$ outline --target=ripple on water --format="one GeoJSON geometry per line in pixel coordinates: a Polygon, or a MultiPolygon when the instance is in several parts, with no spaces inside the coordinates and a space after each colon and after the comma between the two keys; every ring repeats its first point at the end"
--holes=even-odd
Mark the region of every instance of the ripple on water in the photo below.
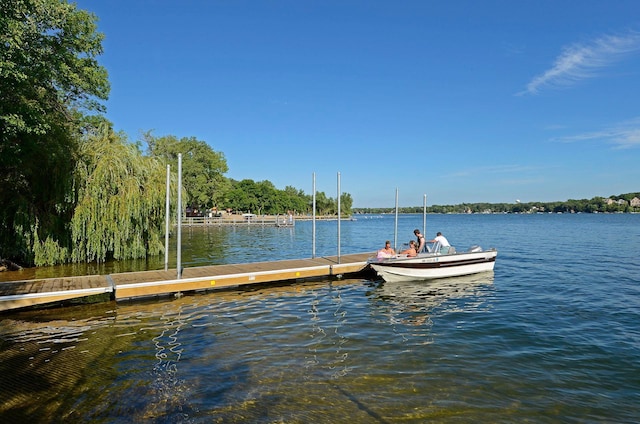
{"type": "MultiPolygon", "coordinates": [[[[328,422],[412,422],[634,422],[640,414],[638,398],[640,391],[640,316],[637,253],[640,247],[636,220],[622,227],[593,225],[600,217],[551,216],[430,217],[430,222],[458,241],[472,233],[495,242],[500,251],[495,271],[469,280],[446,279],[433,284],[349,280],[239,289],[144,302],[18,314],[3,318],[0,330],[1,417],[19,410],[39,421],[178,422],[328,422]],[[601,250],[595,243],[616,240],[621,248],[601,250]]],[[[234,237],[269,236],[254,229],[225,233],[225,242],[234,237]]],[[[295,244],[295,233],[273,235],[282,243],[295,244]]],[[[372,236],[362,232],[352,239],[360,241],[372,236]]],[[[637,218],[604,217],[613,222],[637,218]]],[[[219,243],[218,234],[210,233],[211,243],[219,243]]],[[[416,222],[408,220],[409,234],[416,222]]]]}

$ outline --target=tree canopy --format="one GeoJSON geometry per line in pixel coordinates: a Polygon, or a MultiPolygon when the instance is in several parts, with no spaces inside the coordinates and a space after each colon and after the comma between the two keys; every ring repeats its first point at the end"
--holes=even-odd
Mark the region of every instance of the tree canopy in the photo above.
{"type": "Polygon", "coordinates": [[[164,251],[163,241],[165,216],[166,172],[164,166],[154,158],[143,156],[136,145],[123,142],[123,137],[103,127],[97,132],[89,136],[82,146],[76,171],[77,203],[71,223],[73,248],[72,257],[73,262],[105,261],[112,258],[117,260],[121,259],[136,258],[159,254],[164,251]]]}
{"type": "Polygon", "coordinates": [[[104,109],[100,102],[108,98],[109,86],[106,70],[99,65],[96,58],[102,53],[102,35],[96,31],[95,16],[61,0],[0,0],[0,131],[0,256],[19,257],[29,262],[34,259],[33,244],[39,239],[53,238],[68,248],[68,239],[64,237],[74,205],[69,194],[72,188],[72,177],[83,118],[91,111],[100,112],[104,109]]]}
{"type": "Polygon", "coordinates": [[[208,144],[193,137],[178,138],[172,135],[156,137],[149,131],[144,134],[144,140],[147,145],[149,155],[158,159],[162,162],[170,165],[172,170],[177,170],[178,155],[182,153],[182,184],[187,195],[186,204],[201,209],[205,209],[220,205],[221,197],[228,188],[228,182],[224,175],[228,170],[226,159],[223,153],[214,151],[208,144]]]}
{"type": "MultiPolygon", "coordinates": [[[[311,197],[290,186],[281,191],[268,181],[255,182],[251,180],[234,181],[225,177],[228,167],[223,153],[214,151],[206,142],[192,137],[154,136],[148,131],[138,143],[131,143],[124,134],[114,132],[113,125],[103,115],[110,88],[106,70],[96,60],[102,53],[103,35],[97,31],[96,16],[62,0],[0,0],[0,169],[0,258],[14,259],[24,264],[46,265],[69,261],[84,262],[139,258],[162,253],[165,215],[166,165],[171,165],[171,190],[175,194],[178,155],[182,153],[183,191],[186,205],[202,210],[211,208],[249,210],[265,214],[310,213],[311,197]]],[[[336,201],[318,192],[317,210],[322,214],[336,214],[336,201]]],[[[351,207],[351,196],[344,192],[341,196],[342,211],[347,214],[351,207]]]]}

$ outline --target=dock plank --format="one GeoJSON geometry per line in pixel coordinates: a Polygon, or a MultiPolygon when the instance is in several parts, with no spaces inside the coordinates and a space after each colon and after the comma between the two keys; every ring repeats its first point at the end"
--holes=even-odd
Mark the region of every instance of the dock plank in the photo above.
{"type": "Polygon", "coordinates": [[[85,276],[69,277],[12,282],[4,282],[0,283],[0,311],[4,311],[21,308],[46,304],[85,297],[93,295],[111,292],[113,289],[107,281],[106,276],[95,275],[85,276]]]}
{"type": "Polygon", "coordinates": [[[204,266],[184,269],[179,280],[176,269],[146,271],[32,280],[0,283],[0,311],[2,311],[89,296],[98,293],[114,292],[113,297],[117,300],[149,296],[164,295],[180,292],[216,289],[247,284],[265,283],[283,281],[295,281],[316,278],[327,278],[347,274],[354,274],[364,271],[367,267],[366,261],[373,253],[368,252],[348,255],[286,260],[204,266]]]}
{"type": "Polygon", "coordinates": [[[339,260],[335,257],[324,257],[300,259],[206,266],[185,269],[182,274],[182,279],[177,279],[177,270],[167,271],[174,277],[161,281],[152,278],[151,274],[138,273],[134,276],[129,274],[126,281],[114,275],[116,286],[115,296],[116,300],[173,293],[187,291],[208,290],[247,284],[266,283],[278,281],[301,280],[320,277],[329,277],[360,272],[366,268],[366,260],[371,256],[372,252],[342,255],[339,260]]]}

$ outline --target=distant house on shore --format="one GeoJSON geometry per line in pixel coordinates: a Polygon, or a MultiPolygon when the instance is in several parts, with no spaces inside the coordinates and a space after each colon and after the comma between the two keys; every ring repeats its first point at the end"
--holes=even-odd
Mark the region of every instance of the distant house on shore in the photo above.
{"type": "Polygon", "coordinates": [[[630,205],[632,207],[640,207],[640,198],[636,197],[635,196],[632,200],[631,198],[630,205]]]}
{"type": "MultiPolygon", "coordinates": [[[[609,198],[604,202],[608,205],[616,204],[622,206],[624,206],[628,204],[628,202],[624,199],[620,199],[616,200],[611,198],[609,198]]],[[[639,200],[640,202],[640,199],[639,200]]]]}

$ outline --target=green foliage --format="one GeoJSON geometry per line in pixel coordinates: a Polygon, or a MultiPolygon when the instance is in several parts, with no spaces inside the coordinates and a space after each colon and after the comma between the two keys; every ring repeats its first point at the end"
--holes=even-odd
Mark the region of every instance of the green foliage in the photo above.
{"type": "MultiPolygon", "coordinates": [[[[268,180],[257,182],[250,179],[236,181],[225,178],[223,174],[229,170],[223,154],[215,151],[205,142],[192,138],[179,138],[172,136],[155,137],[148,131],[143,137],[147,147],[149,155],[171,165],[172,169],[177,169],[178,154],[182,153],[183,186],[187,194],[186,204],[200,212],[215,207],[221,210],[230,208],[236,211],[251,212],[258,214],[284,214],[290,211],[297,213],[311,213],[311,197],[289,185],[283,190],[279,190],[268,180]]],[[[324,193],[318,193],[317,209],[320,214],[336,214],[336,199],[328,199],[324,193]]],[[[346,215],[350,214],[352,199],[349,194],[343,194],[341,206],[346,215]]]]}
{"type": "Polygon", "coordinates": [[[284,190],[281,192],[282,202],[282,208],[288,211],[292,211],[298,213],[310,213],[311,209],[311,197],[305,194],[303,190],[299,190],[291,186],[286,186],[284,190]]]}
{"type": "MultiPolygon", "coordinates": [[[[231,181],[232,188],[227,194],[225,198],[226,205],[235,211],[248,212],[273,215],[284,214],[290,211],[296,214],[312,214],[312,197],[305,194],[303,190],[298,190],[291,186],[287,186],[284,190],[279,190],[269,181],[254,182],[251,178],[240,181],[231,181]]],[[[316,214],[321,215],[337,215],[337,201],[333,198],[328,198],[324,192],[316,192],[316,214]]],[[[341,193],[341,215],[350,216],[353,201],[351,195],[347,193],[341,193]]]]}
{"type": "MultiPolygon", "coordinates": [[[[149,133],[145,134],[149,156],[143,155],[138,146],[127,142],[126,137],[111,130],[112,125],[102,114],[106,108],[99,102],[107,99],[110,89],[106,70],[98,64],[97,58],[102,52],[103,35],[97,32],[96,15],[77,9],[77,5],[61,0],[0,0],[0,257],[15,259],[24,264],[48,265],[68,261],[103,261],[111,259],[139,258],[160,253],[163,249],[166,165],[172,166],[172,185],[175,193],[178,153],[183,155],[183,184],[186,203],[199,209],[230,207],[273,215],[286,212],[311,213],[311,198],[293,187],[277,190],[270,181],[231,181],[223,176],[228,169],[224,155],[211,149],[207,144],[194,138],[154,137],[149,133]]],[[[318,192],[318,211],[322,214],[336,214],[336,202],[318,192]]],[[[341,204],[345,215],[352,206],[351,195],[342,194],[341,204]]]]}
{"type": "Polygon", "coordinates": [[[33,263],[38,257],[38,262],[49,263],[67,256],[70,241],[68,224],[74,207],[70,193],[79,132],[78,119],[83,116],[83,110],[103,110],[98,100],[107,98],[109,90],[106,70],[98,65],[96,58],[102,51],[102,35],[96,32],[95,16],[86,12],[77,10],[75,5],[58,0],[0,0],[0,122],[0,257],[18,258],[25,264],[33,263]]]}
{"type": "Polygon", "coordinates": [[[171,166],[171,169],[177,172],[178,154],[182,154],[182,185],[188,197],[183,202],[198,209],[206,209],[220,205],[221,200],[228,189],[228,181],[223,174],[229,171],[224,154],[214,151],[206,142],[197,140],[193,137],[178,139],[174,136],[154,137],[150,131],[143,135],[148,148],[148,153],[152,156],[171,166]]]}
{"type": "Polygon", "coordinates": [[[83,146],[75,175],[77,179],[77,204],[71,224],[73,248],[72,259],[77,262],[104,261],[112,258],[116,260],[145,257],[163,252],[166,188],[166,168],[156,159],[144,156],[135,145],[127,143],[123,135],[115,134],[107,129],[91,135],[83,146]]]}
{"type": "MultiPolygon", "coordinates": [[[[640,207],[631,207],[630,202],[633,198],[640,198],[640,193],[628,193],[616,196],[612,196],[608,199],[600,197],[578,200],[571,199],[561,202],[533,202],[512,204],[508,203],[481,203],[450,205],[434,205],[426,208],[428,213],[579,213],[605,213],[628,212],[640,212],[640,207]],[[618,203],[623,199],[626,203],[618,203]]],[[[388,208],[355,208],[354,213],[388,213],[395,210],[388,208]]],[[[398,208],[400,213],[423,213],[423,206],[398,208]]]]}
{"type": "Polygon", "coordinates": [[[351,215],[352,208],[353,202],[352,196],[348,193],[342,193],[340,197],[340,202],[341,216],[347,216],[351,215]]]}
{"type": "Polygon", "coordinates": [[[229,207],[237,211],[243,211],[252,212],[258,214],[282,214],[287,211],[283,205],[281,194],[270,181],[263,181],[257,183],[250,179],[246,179],[239,182],[233,181],[231,183],[232,188],[227,194],[225,199],[229,207]]]}
{"type": "Polygon", "coordinates": [[[316,197],[315,201],[316,207],[316,213],[320,215],[333,215],[337,208],[337,204],[334,204],[334,199],[328,198],[324,192],[316,192],[316,197]]]}
{"type": "MultiPolygon", "coordinates": [[[[324,192],[316,192],[316,213],[320,215],[337,215],[337,201],[335,198],[327,197],[324,192]]],[[[352,213],[352,209],[353,199],[349,193],[341,193],[340,202],[341,216],[350,216],[352,213]]]]}
{"type": "Polygon", "coordinates": [[[2,136],[11,139],[23,134],[47,134],[53,126],[62,124],[59,116],[71,108],[101,109],[95,99],[107,99],[109,88],[106,70],[98,65],[96,57],[102,53],[102,35],[96,31],[95,16],[61,0],[1,0],[0,29],[0,117],[2,124],[2,136]]]}
{"type": "Polygon", "coordinates": [[[45,241],[40,241],[38,237],[38,232],[34,229],[33,233],[34,235],[33,252],[35,260],[34,261],[36,265],[51,265],[68,261],[70,255],[69,252],[69,248],[60,246],[58,240],[54,240],[51,236],[48,236],[45,241]]]}

